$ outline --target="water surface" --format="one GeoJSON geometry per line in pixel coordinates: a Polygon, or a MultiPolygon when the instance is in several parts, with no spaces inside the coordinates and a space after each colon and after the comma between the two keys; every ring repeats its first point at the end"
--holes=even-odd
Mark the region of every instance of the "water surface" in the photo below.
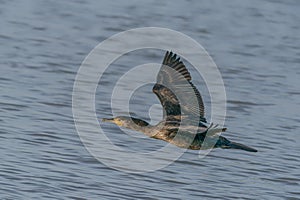
{"type": "MultiPolygon", "coordinates": [[[[300,108],[299,95],[300,17],[299,12],[300,2],[295,0],[281,1],[266,0],[260,1],[174,1],[167,2],[155,1],[131,1],[127,3],[120,1],[8,1],[2,0],[0,8],[0,150],[1,155],[0,168],[0,199],[197,199],[201,198],[208,199],[216,198],[229,199],[299,199],[300,170],[299,137],[300,108]],[[170,28],[185,33],[203,45],[211,55],[221,71],[227,94],[227,115],[226,124],[228,131],[225,135],[230,139],[256,147],[260,151],[256,154],[239,151],[216,149],[203,159],[199,160],[197,151],[188,151],[178,160],[167,167],[158,171],[142,174],[130,174],[108,168],[90,155],[81,142],[75,128],[72,113],[72,90],[75,77],[81,63],[87,54],[100,42],[112,35],[124,30],[147,26],[154,26],[170,28]]],[[[127,138],[115,127],[109,126],[111,133],[110,138],[114,143],[135,150],[145,150],[144,141],[151,148],[165,145],[160,141],[141,138],[132,139],[130,143],[126,142],[127,138]]],[[[133,66],[135,60],[150,62],[160,62],[163,55],[156,51],[152,54],[130,54],[109,73],[112,81],[120,75],[118,70],[133,66]]],[[[151,85],[139,90],[135,100],[149,106],[159,102],[151,91],[151,85]]],[[[103,100],[96,105],[98,117],[106,117],[110,113],[103,100]]],[[[203,93],[204,99],[209,111],[210,100],[201,81],[195,78],[194,82],[203,93]]],[[[147,118],[143,107],[138,103],[134,113],[147,118]]],[[[107,87],[107,94],[112,89],[107,87]]]]}

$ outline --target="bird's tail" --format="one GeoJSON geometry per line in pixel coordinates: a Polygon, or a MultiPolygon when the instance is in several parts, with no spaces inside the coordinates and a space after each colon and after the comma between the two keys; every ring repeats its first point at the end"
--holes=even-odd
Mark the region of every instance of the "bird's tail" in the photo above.
{"type": "Polygon", "coordinates": [[[234,149],[239,149],[251,152],[257,152],[257,150],[253,148],[239,143],[234,142],[230,142],[226,145],[228,149],[229,148],[234,149]]]}

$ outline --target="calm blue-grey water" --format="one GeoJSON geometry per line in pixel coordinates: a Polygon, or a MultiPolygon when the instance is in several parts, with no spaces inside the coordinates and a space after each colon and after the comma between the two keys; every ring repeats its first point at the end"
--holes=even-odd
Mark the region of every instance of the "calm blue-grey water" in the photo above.
{"type": "MultiPolygon", "coordinates": [[[[300,199],[300,147],[299,143],[300,105],[299,77],[300,73],[300,2],[296,0],[279,1],[275,0],[217,1],[129,1],[34,1],[0,0],[0,178],[0,199],[210,199],[214,198],[229,199],[300,199]],[[81,142],[75,128],[72,113],[72,90],[75,77],[81,63],[86,56],[99,42],[121,31],[144,26],[155,26],[168,28],[183,32],[202,44],[213,58],[220,70],[225,84],[227,95],[227,114],[226,125],[229,131],[223,135],[233,140],[248,144],[258,149],[258,153],[216,149],[203,159],[199,159],[197,151],[188,151],[178,160],[167,167],[157,171],[143,174],[129,174],[109,168],[90,155],[81,142]]],[[[111,139],[116,143],[126,147],[127,143],[115,132],[120,131],[111,125],[111,139]]],[[[142,103],[149,105],[157,102],[155,95],[141,88],[147,98],[142,99],[142,103]]],[[[160,62],[163,56],[157,52],[146,57],[147,62],[160,62]]],[[[107,117],[109,111],[96,102],[99,117],[107,117]]],[[[119,68],[125,68],[133,64],[129,61],[141,58],[133,53],[133,57],[127,56],[128,63],[122,62],[119,68]]],[[[134,142],[133,150],[143,149],[143,142],[134,142]]],[[[150,141],[152,145],[164,145],[163,141],[150,141]]],[[[209,105],[209,95],[204,95],[204,101],[209,105]]],[[[113,81],[115,74],[112,69],[110,75],[113,81]]]]}

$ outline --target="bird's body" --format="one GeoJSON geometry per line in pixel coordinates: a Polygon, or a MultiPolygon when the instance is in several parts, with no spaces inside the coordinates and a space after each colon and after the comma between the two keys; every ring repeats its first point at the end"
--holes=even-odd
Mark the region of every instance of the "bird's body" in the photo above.
{"type": "Polygon", "coordinates": [[[240,149],[253,152],[256,152],[257,150],[242,144],[232,142],[219,134],[227,129],[211,124],[208,128],[204,114],[204,105],[200,93],[191,81],[191,76],[185,66],[177,55],[171,52],[167,52],[164,58],[162,66],[157,76],[157,83],[153,86],[153,91],[158,97],[163,107],[164,111],[163,120],[156,125],[151,125],[143,120],[131,117],[123,116],[108,119],[108,118],[103,119],[103,121],[115,123],[116,125],[137,131],[142,132],[149,137],[165,141],[180,147],[194,150],[216,148],[227,148],[240,149]]]}

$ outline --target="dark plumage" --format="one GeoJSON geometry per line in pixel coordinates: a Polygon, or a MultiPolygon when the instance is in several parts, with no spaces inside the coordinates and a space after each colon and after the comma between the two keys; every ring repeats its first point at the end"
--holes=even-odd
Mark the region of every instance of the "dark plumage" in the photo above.
{"type": "Polygon", "coordinates": [[[227,128],[221,128],[212,124],[207,128],[205,116],[204,115],[204,105],[200,93],[191,81],[191,75],[179,57],[171,52],[166,52],[161,68],[157,76],[157,83],[153,86],[153,91],[159,99],[164,109],[163,120],[155,126],[151,125],[140,119],[123,116],[108,119],[106,118],[102,121],[112,122],[119,126],[142,132],[152,138],[163,140],[182,148],[186,148],[195,150],[213,148],[225,148],[240,149],[252,152],[257,152],[257,150],[242,144],[232,142],[224,137],[219,135],[220,132],[224,132],[227,128]]]}

